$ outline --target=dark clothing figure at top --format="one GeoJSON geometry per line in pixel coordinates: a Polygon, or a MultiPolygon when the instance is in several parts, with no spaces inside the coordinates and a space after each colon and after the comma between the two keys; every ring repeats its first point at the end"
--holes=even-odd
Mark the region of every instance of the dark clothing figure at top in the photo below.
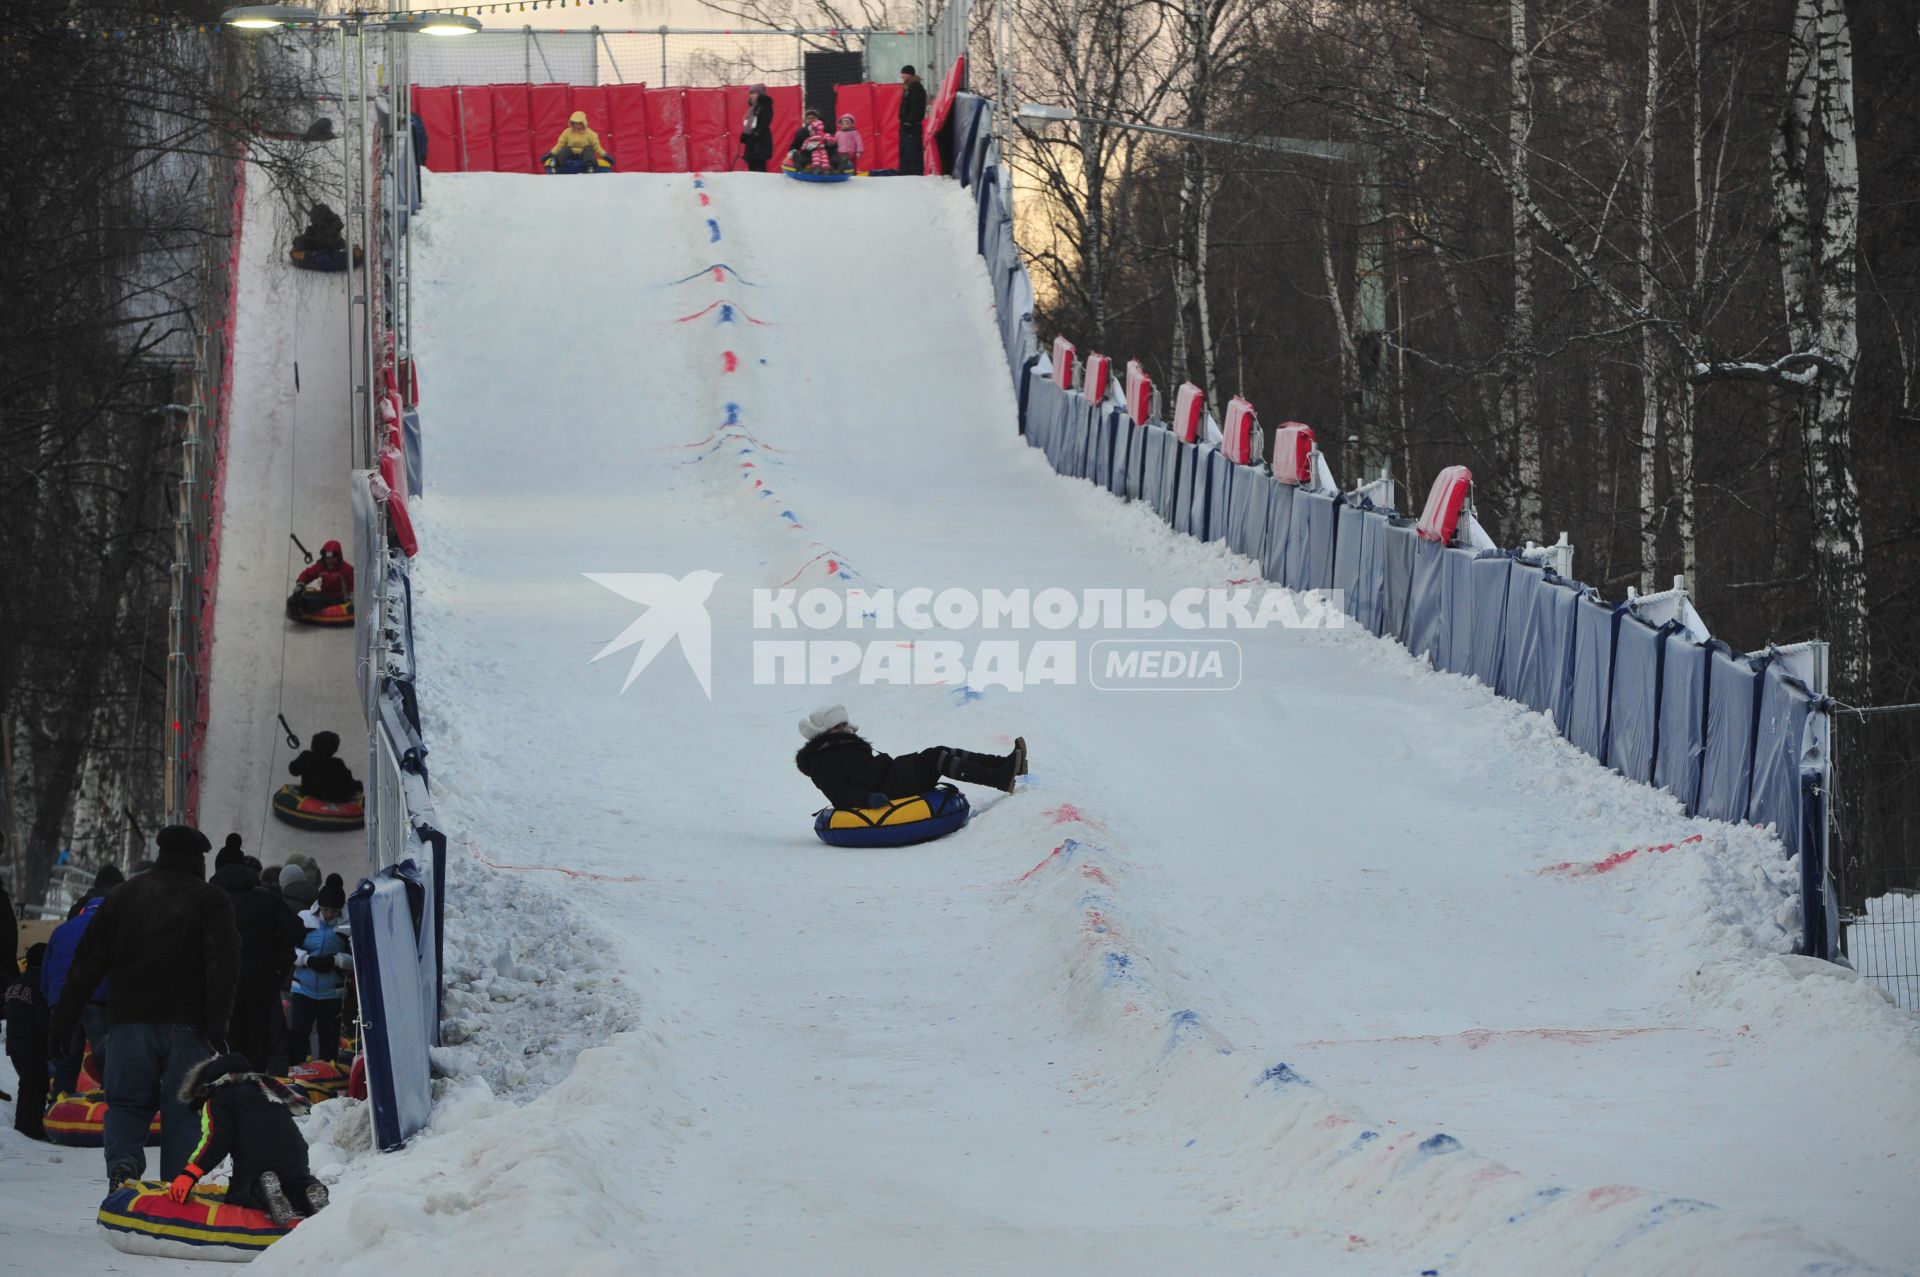
{"type": "Polygon", "coordinates": [[[167,826],[156,836],[159,852],[153,869],[134,876],[106,896],[81,940],[52,1020],[53,1041],[70,1042],[85,1004],[104,977],[112,976],[108,1007],[112,1044],[104,1081],[108,1108],[102,1136],[110,1186],[145,1175],[145,1139],[153,1112],[162,1112],[161,1177],[179,1175],[197,1136],[192,1109],[177,1097],[186,1069],[209,1053],[209,1043],[226,1040],[237,977],[239,941],[229,895],[205,880],[205,854],[212,849],[202,832],[189,826],[167,826]]]}
{"type": "Polygon", "coordinates": [[[806,743],[796,754],[795,764],[836,808],[867,808],[930,791],[944,777],[1012,793],[1018,776],[1027,773],[1025,738],[1016,738],[1014,750],[1007,755],[989,755],[948,747],[935,747],[896,757],[875,751],[848,721],[844,707],[832,706],[817,710],[798,724],[806,743]]]}
{"type": "Polygon", "coordinates": [[[25,970],[13,976],[5,991],[6,1052],[18,1076],[18,1089],[15,1098],[15,1129],[30,1139],[45,1141],[44,1118],[47,1105],[49,1074],[49,1012],[41,987],[42,969],[48,946],[38,942],[27,949],[25,970]]]}
{"type": "Polygon", "coordinates": [[[325,203],[315,203],[310,210],[308,227],[294,239],[292,247],[297,251],[306,253],[327,252],[345,253],[346,245],[343,220],[325,203]]]}
{"type": "Polygon", "coordinates": [[[314,734],[307,749],[302,751],[289,765],[289,772],[299,779],[298,789],[302,795],[328,802],[351,802],[361,793],[361,786],[345,763],[336,756],[340,742],[336,732],[322,731],[314,734]]]}
{"type": "Polygon", "coordinates": [[[229,1041],[236,1052],[264,1065],[274,1056],[274,1017],[279,1014],[279,997],[293,971],[295,949],[304,937],[304,929],[283,898],[261,887],[258,872],[247,865],[239,834],[230,834],[216,858],[212,883],[229,894],[240,939],[239,968],[229,1041]]]}
{"type": "Polygon", "coordinates": [[[184,1202],[197,1182],[231,1156],[233,1167],[224,1203],[266,1212],[283,1228],[297,1216],[309,1216],[328,1205],[328,1191],[311,1173],[306,1140],[293,1117],[308,1110],[305,1101],[276,1080],[256,1073],[245,1056],[230,1052],[195,1063],[182,1080],[179,1100],[196,1107],[200,1117],[200,1138],[179,1174],[171,1178],[168,1194],[176,1202],[184,1202]]]}
{"type": "Polygon", "coordinates": [[[354,589],[354,570],[352,564],[345,560],[341,543],[337,540],[328,540],[323,545],[318,559],[299,573],[296,578],[296,584],[306,591],[310,601],[320,605],[342,602],[351,597],[354,589]]]}
{"type": "Polygon", "coordinates": [[[745,162],[749,171],[764,173],[773,153],[772,121],[773,117],[773,102],[764,85],[754,85],[750,94],[748,110],[742,124],[740,139],[743,145],[745,162]]]}
{"type": "Polygon", "coordinates": [[[902,68],[901,76],[903,88],[899,109],[900,139],[900,157],[899,172],[903,175],[925,175],[924,148],[922,132],[927,106],[926,91],[913,66],[909,65],[902,68]]]}

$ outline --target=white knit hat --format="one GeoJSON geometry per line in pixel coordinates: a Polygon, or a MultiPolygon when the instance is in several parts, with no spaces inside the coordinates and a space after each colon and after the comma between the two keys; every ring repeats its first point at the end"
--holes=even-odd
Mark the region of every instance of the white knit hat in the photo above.
{"type": "Polygon", "coordinates": [[[805,739],[811,741],[836,726],[845,725],[852,729],[845,706],[836,705],[820,708],[798,722],[799,731],[805,739]]]}

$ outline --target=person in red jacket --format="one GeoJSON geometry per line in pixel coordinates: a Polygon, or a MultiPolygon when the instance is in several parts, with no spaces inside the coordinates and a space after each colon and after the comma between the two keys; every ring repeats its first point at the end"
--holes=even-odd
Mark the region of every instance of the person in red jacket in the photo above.
{"type": "Polygon", "coordinates": [[[299,573],[296,579],[296,589],[290,601],[290,612],[295,607],[310,611],[346,602],[352,597],[354,586],[354,568],[344,559],[341,543],[335,539],[323,543],[319,558],[299,573]]]}

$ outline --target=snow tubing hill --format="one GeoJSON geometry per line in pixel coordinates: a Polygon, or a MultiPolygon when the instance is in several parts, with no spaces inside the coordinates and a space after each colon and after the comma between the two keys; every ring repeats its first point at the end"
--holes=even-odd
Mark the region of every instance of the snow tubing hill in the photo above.
{"type": "Polygon", "coordinates": [[[797,181],[819,183],[834,183],[847,181],[851,175],[846,173],[838,172],[817,173],[801,169],[797,169],[783,165],[781,171],[789,177],[797,181]]]}
{"type": "Polygon", "coordinates": [[[815,834],[828,845],[862,848],[906,846],[934,840],[958,830],[970,820],[969,800],[951,785],[943,784],[926,793],[896,800],[877,808],[825,808],[815,814],[815,834]]]}
{"type": "MultiPolygon", "coordinates": [[[[49,1142],[68,1147],[98,1148],[103,1146],[103,1130],[107,1106],[103,1091],[94,1090],[60,1096],[44,1116],[44,1128],[49,1142]]],[[[161,1126],[159,1116],[156,1112],[148,1131],[146,1142],[150,1146],[159,1144],[161,1126]]]]}
{"type": "Polygon", "coordinates": [[[290,1230],[276,1225],[264,1211],[224,1204],[225,1185],[196,1187],[184,1203],[173,1203],[164,1184],[155,1181],[130,1182],[106,1196],[96,1218],[113,1246],[124,1253],[183,1259],[248,1262],[290,1230]]]}
{"type": "Polygon", "coordinates": [[[294,827],[319,832],[353,830],[364,826],[364,790],[354,801],[335,803],[301,795],[292,783],[281,787],[272,798],[272,811],[277,818],[294,827]]]}

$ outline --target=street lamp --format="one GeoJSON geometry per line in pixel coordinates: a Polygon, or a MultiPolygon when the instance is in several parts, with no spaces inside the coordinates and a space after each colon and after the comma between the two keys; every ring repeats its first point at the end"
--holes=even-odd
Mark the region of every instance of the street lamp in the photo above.
{"type": "Polygon", "coordinates": [[[1376,473],[1388,464],[1380,426],[1385,350],[1385,206],[1378,174],[1378,151],[1369,145],[1258,135],[1244,136],[1098,118],[1079,114],[1068,108],[1049,104],[1028,103],[1018,106],[1014,118],[1023,130],[1039,134],[1052,124],[1073,122],[1202,142],[1358,165],[1368,225],[1361,238],[1358,289],[1362,325],[1356,343],[1360,363],[1363,435],[1360,441],[1363,473],[1376,473]]]}
{"type": "Polygon", "coordinates": [[[243,6],[227,10],[220,19],[223,25],[240,30],[257,31],[276,29],[284,25],[310,23],[318,19],[317,11],[309,7],[274,4],[243,6]]]}

